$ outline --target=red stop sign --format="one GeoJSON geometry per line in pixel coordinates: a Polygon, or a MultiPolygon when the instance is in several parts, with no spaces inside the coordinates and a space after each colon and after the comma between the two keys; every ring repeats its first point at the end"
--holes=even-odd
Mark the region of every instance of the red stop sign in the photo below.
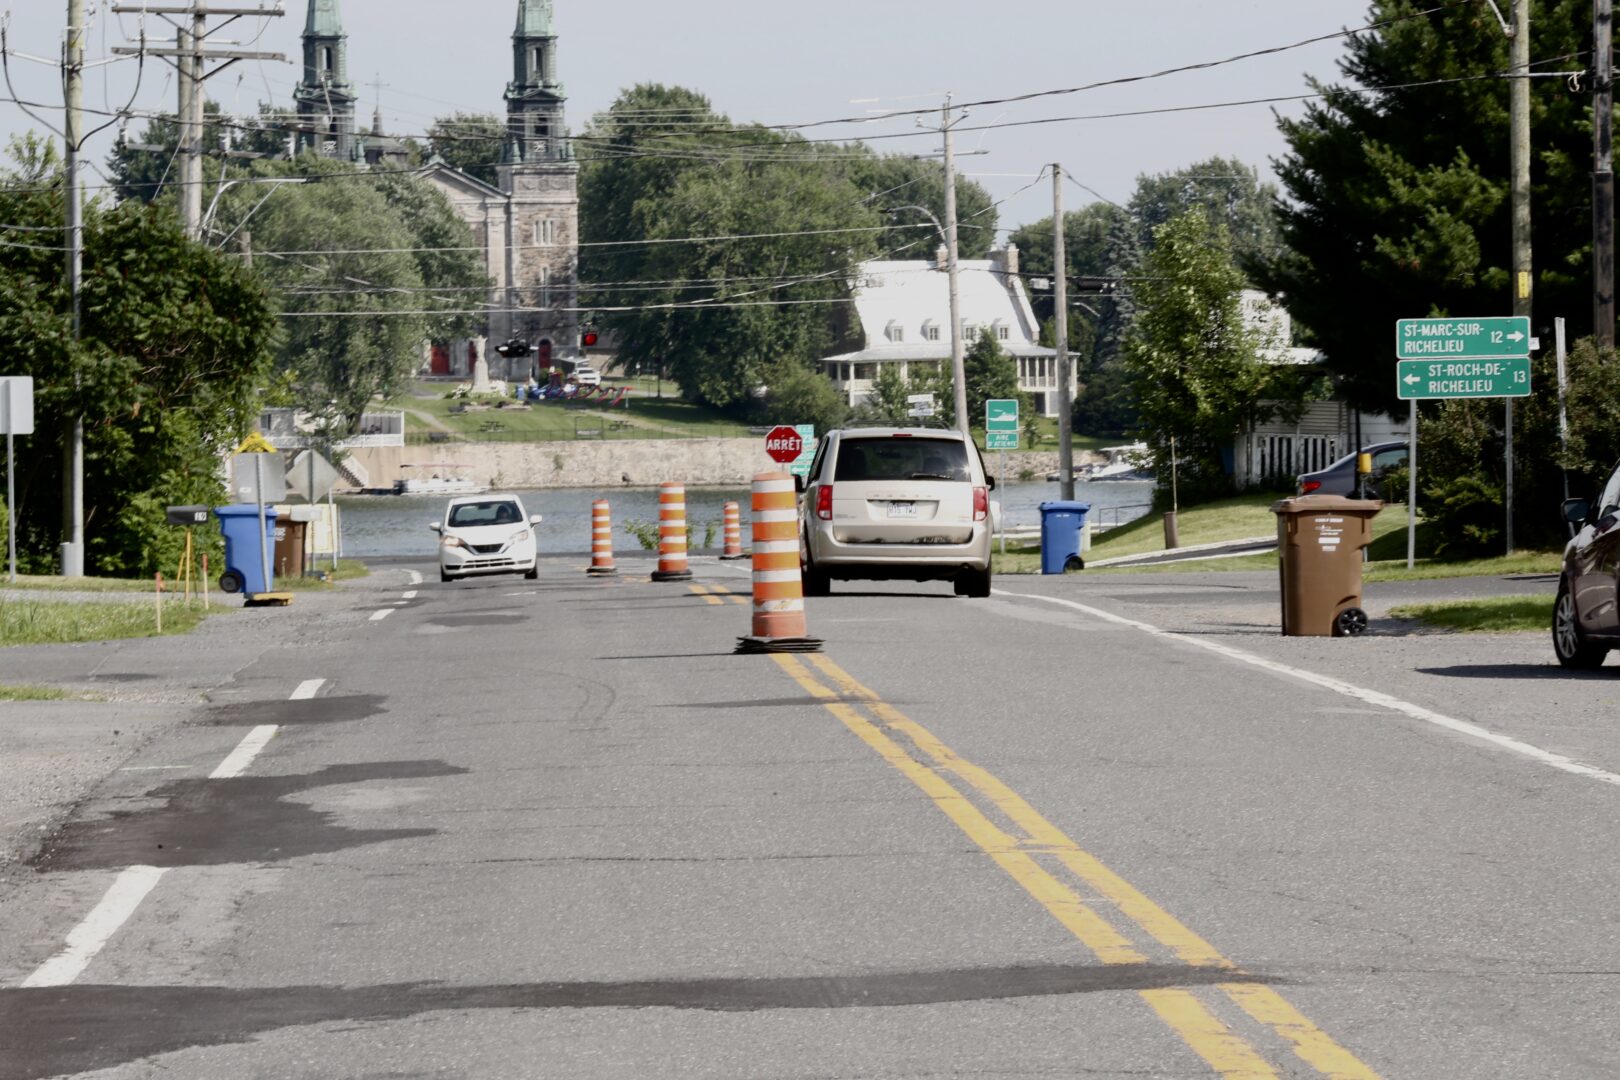
{"type": "Polygon", "coordinates": [[[784,464],[793,463],[802,453],[804,444],[801,436],[795,428],[783,424],[772,429],[766,437],[766,451],[774,461],[784,464]]]}

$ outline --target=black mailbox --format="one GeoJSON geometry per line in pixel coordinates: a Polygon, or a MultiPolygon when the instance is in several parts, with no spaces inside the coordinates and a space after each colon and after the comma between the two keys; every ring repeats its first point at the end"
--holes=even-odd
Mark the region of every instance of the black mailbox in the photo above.
{"type": "Polygon", "coordinates": [[[204,506],[169,506],[167,510],[167,523],[176,526],[196,526],[205,525],[209,522],[210,510],[204,506]]]}

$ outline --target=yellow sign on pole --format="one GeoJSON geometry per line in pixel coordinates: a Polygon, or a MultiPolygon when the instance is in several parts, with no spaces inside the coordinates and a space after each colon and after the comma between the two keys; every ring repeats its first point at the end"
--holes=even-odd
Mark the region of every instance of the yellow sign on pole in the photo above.
{"type": "Polygon", "coordinates": [[[277,452],[276,448],[260,433],[255,432],[249,435],[236,449],[235,453],[273,454],[277,452]]]}

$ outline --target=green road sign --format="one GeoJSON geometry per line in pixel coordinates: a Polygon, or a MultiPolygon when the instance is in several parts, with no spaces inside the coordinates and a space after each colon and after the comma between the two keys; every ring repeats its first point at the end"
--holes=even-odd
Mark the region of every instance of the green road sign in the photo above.
{"type": "Polygon", "coordinates": [[[1531,394],[1531,363],[1527,356],[1493,360],[1400,360],[1397,365],[1398,396],[1402,400],[1416,400],[1462,398],[1524,397],[1531,394]]]}
{"type": "Polygon", "coordinates": [[[796,476],[807,477],[818,446],[818,442],[815,425],[794,425],[803,442],[803,449],[799,457],[789,464],[788,471],[796,476]]]}
{"type": "Polygon", "coordinates": [[[986,401],[986,450],[1017,450],[1020,444],[1019,404],[1018,399],[991,399],[986,401]]]}
{"type": "Polygon", "coordinates": [[[1530,322],[1526,316],[1506,317],[1405,319],[1397,321],[1396,353],[1399,360],[1461,360],[1529,357],[1531,350],[1530,322]]]}

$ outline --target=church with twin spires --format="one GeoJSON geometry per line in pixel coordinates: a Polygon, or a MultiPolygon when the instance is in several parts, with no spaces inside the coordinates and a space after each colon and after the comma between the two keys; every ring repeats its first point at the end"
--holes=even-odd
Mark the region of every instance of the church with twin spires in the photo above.
{"type": "MultiPolygon", "coordinates": [[[[491,377],[521,380],[578,355],[578,170],[566,129],[564,88],[559,78],[558,47],[551,0],[519,0],[512,46],[512,77],[505,92],[507,122],[495,187],[435,159],[417,173],[443,194],[472,231],[490,279],[489,317],[482,336],[469,340],[432,343],[425,348],[425,373],[470,377],[478,360],[486,359],[491,377]],[[498,357],[494,345],[516,339],[538,347],[528,359],[498,357]]],[[[403,160],[403,146],[383,133],[379,108],[371,133],[356,128],[357,94],[350,76],[338,0],[310,0],[303,40],[304,75],[294,94],[299,121],[296,149],[379,167],[403,160]]]]}

